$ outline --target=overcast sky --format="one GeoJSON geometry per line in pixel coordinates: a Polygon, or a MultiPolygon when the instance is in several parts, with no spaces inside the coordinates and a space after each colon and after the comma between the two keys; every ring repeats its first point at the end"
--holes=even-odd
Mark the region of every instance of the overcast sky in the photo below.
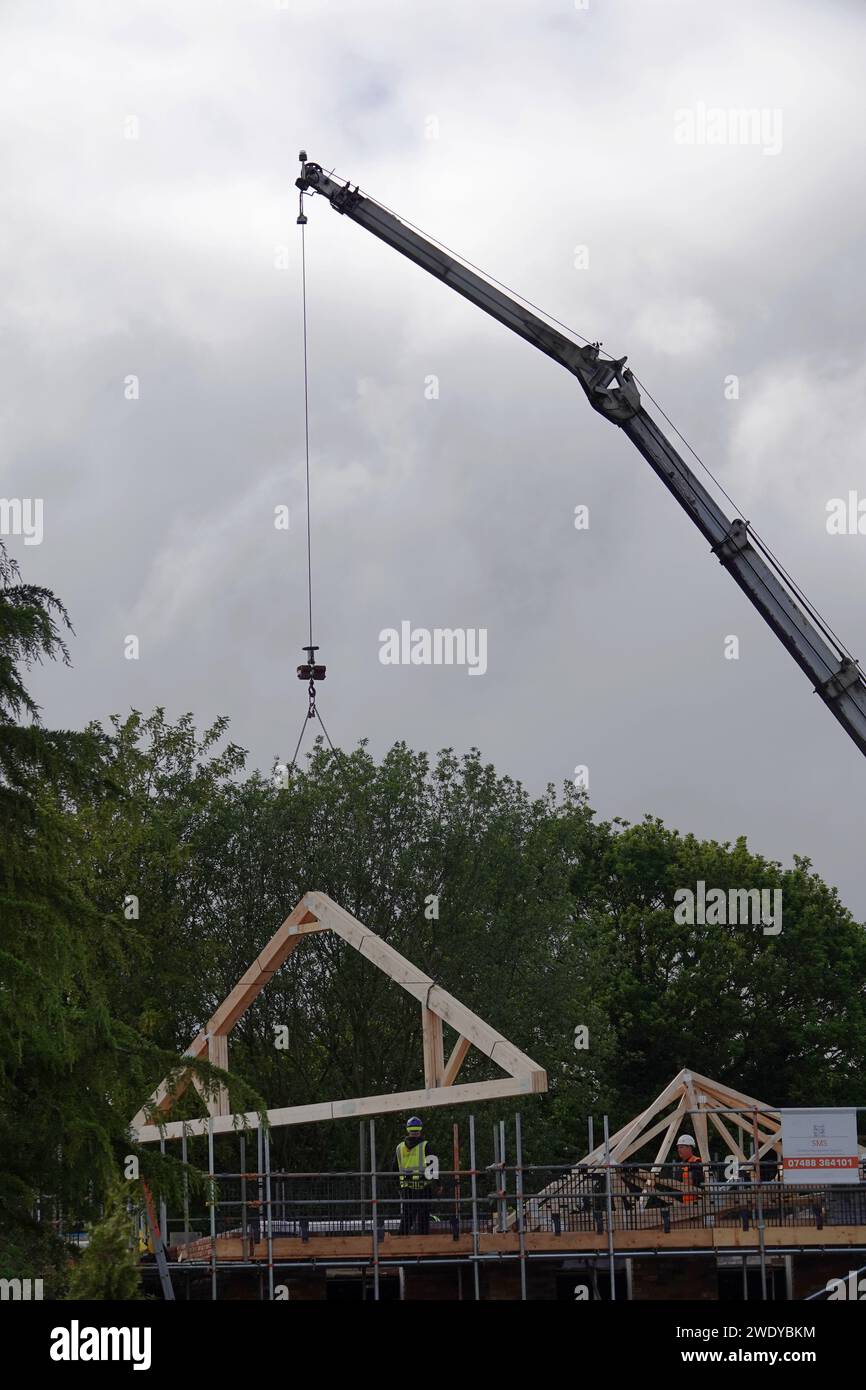
{"type": "MultiPolygon", "coordinates": [[[[130,708],[193,711],[202,725],[224,711],[255,767],[291,755],[306,703],[294,671],[307,635],[297,157],[299,147],[631,364],[852,650],[866,659],[865,535],[828,535],[827,501],[866,489],[864,218],[866,15],[858,2],[643,0],[441,0],[429,5],[370,0],[119,0],[109,4],[5,1],[2,16],[3,445],[0,496],[45,499],[42,544],[7,539],[27,578],[54,588],[74,618],[73,668],[38,671],[32,683],[50,725],[74,726],[130,708]],[[763,133],[752,143],[707,144],[702,112],[762,112],[763,133]],[[278,505],[292,509],[288,533],[273,526],[278,505]],[[124,657],[127,635],[139,637],[139,660],[124,657]]],[[[570,375],[314,197],[307,200],[315,634],[329,670],[320,705],[333,738],[347,748],[366,735],[378,756],[397,738],[429,751],[472,746],[535,792],[588,766],[590,801],[604,816],[658,814],[672,826],[724,841],[746,833],[753,849],[785,862],[806,853],[859,917],[866,916],[863,844],[865,761],[627,438],[592,412],[570,375]],[[487,670],[381,664],[379,632],[401,625],[487,629],[487,670]],[[589,507],[589,529],[575,530],[574,507],[589,507]],[[724,659],[728,636],[739,637],[739,660],[724,659]]]]}

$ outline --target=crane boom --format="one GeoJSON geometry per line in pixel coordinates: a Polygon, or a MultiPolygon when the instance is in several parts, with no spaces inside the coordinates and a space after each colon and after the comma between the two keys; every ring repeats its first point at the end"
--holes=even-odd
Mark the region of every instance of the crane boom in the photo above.
{"type": "Polygon", "coordinates": [[[598,344],[579,345],[504,289],[488,280],[365,194],[334,179],[302,154],[302,174],[296,182],[302,193],[314,192],[326,197],[334,209],[360,225],[573,373],[593,409],[621,428],[701,532],[715,554],[814,685],[816,691],[859,748],[866,755],[866,678],[855,660],[800,595],[796,587],[744,519],[728,517],[641,403],[639,388],[625,360],[602,357],[598,344]]]}

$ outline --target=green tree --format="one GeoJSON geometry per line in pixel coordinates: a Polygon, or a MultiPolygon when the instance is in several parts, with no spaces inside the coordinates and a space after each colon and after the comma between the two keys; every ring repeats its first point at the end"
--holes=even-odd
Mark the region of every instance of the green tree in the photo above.
{"type": "Polygon", "coordinates": [[[778,1105],[864,1103],[863,1065],[866,1055],[866,933],[802,856],[789,869],[750,851],[744,837],[729,845],[683,836],[649,816],[640,825],[601,825],[595,864],[578,873],[575,888],[587,905],[587,963],[595,994],[614,1032],[615,1043],[605,1089],[607,1105],[620,1121],[635,1113],[658,1093],[675,1072],[685,1065],[778,1105]],[[707,887],[781,889],[784,919],[779,934],[765,933],[760,925],[675,921],[674,895],[679,888],[695,889],[701,879],[707,887]]]}
{"type": "Polygon", "coordinates": [[[67,1298],[71,1301],[131,1301],[143,1299],[138,1264],[138,1252],[132,1245],[133,1217],[127,1209],[127,1193],[118,1184],[109,1188],[103,1215],[91,1228],[87,1247],[69,1277],[67,1298]]]}
{"type": "MultiPolygon", "coordinates": [[[[638,825],[597,820],[585,797],[569,786],[534,797],[472,750],[429,757],[398,742],[377,762],[364,745],[336,754],[319,743],[288,777],[250,773],[223,717],[200,733],[192,716],[132,713],[78,733],[45,731],[21,675],[34,660],[65,657],[63,608],[50,592],[25,585],[4,551],[0,555],[0,970],[0,1221],[18,1226],[0,1247],[9,1275],[19,1273],[29,1214],[39,1192],[52,1216],[94,1211],[131,1146],[126,1125],[307,889],[330,894],[548,1069],[549,1093],[478,1109],[480,1133],[492,1118],[524,1110],[527,1158],[566,1163],[584,1150],[587,1114],[609,1113],[613,1127],[638,1111],[685,1065],[779,1104],[862,1104],[866,1048],[866,934],[803,856],[786,868],[737,842],[702,841],[648,816],[638,825]],[[717,888],[780,888],[785,906],[783,931],[676,920],[675,893],[700,881],[717,888]],[[588,1030],[589,1049],[574,1046],[579,1027],[588,1030]]],[[[306,939],[232,1031],[229,1086],[233,1110],[410,1089],[421,1081],[418,1004],[341,941],[325,933],[306,939]],[[288,1034],[288,1049],[275,1047],[277,1028],[288,1034]]],[[[350,1124],[276,1130],[271,1161],[286,1168],[349,1166],[357,1162],[357,1127],[350,1124]]],[[[152,1147],[140,1150],[141,1169],[156,1193],[178,1190],[177,1154],[162,1162],[152,1147]]],[[[428,1117],[435,1150],[450,1158],[450,1124],[467,1116],[457,1107],[428,1117]]],[[[471,1050],[459,1079],[480,1080],[499,1074],[488,1060],[471,1050]]],[[[175,1115],[203,1114],[201,1098],[189,1087],[175,1115]]],[[[231,1139],[218,1143],[224,1168],[236,1169],[231,1139]]],[[[382,1122],[384,1151],[400,1124],[382,1122]]]]}
{"type": "Polygon", "coordinates": [[[146,1041],[115,1006],[118,983],[127,974],[128,943],[87,892],[83,808],[114,798],[107,740],[97,731],[46,731],[24,681],[27,669],[42,659],[69,659],[62,632],[70,623],[61,602],[48,590],[23,582],[15,563],[0,546],[0,1265],[7,1276],[39,1274],[46,1259],[45,1230],[61,1229],[94,1209],[130,1145],[127,1133],[131,1099],[140,1096],[154,1068],[172,1057],[146,1041]]]}
{"type": "MultiPolygon", "coordinates": [[[[188,717],[172,728],[159,712],[158,739],[139,726],[114,731],[137,743],[138,777],[155,786],[167,751],[179,741],[190,749],[161,792],[144,803],[153,828],[140,844],[142,881],[154,882],[140,926],[154,970],[147,987],[165,1001],[162,1043],[184,1048],[307,888],[326,891],[545,1066],[551,1083],[547,1096],[479,1109],[479,1123],[522,1107],[527,1113],[527,1153],[537,1161],[568,1161],[584,1150],[587,1114],[609,1113],[614,1126],[637,1112],[685,1065],[778,1103],[850,1103],[860,1097],[866,1021],[866,935],[803,858],[787,870],[747,849],[681,835],[650,816],[637,826],[597,820],[584,798],[569,787],[537,798],[484,762],[476,749],[461,757],[446,749],[435,761],[398,743],[377,763],[363,746],[336,756],[317,743],[303,766],[286,778],[240,777],[211,750],[212,733],[196,736],[188,717]],[[782,887],[785,925],[778,938],[747,926],[679,925],[674,918],[674,892],[701,879],[715,887],[782,887]],[[577,1026],[588,1028],[589,1049],[574,1048],[577,1026]],[[427,912],[432,894],[438,899],[438,918],[427,912]]],[[[343,943],[327,935],[306,939],[231,1034],[231,1069],[275,1106],[414,1088],[420,1083],[418,1005],[343,943]],[[288,1032],[287,1050],[274,1046],[277,1028],[288,1032]]],[[[273,1161],[290,1169],[355,1163],[358,1129],[348,1125],[280,1129],[273,1135],[273,1161]]],[[[437,1149],[450,1155],[450,1124],[467,1116],[457,1107],[428,1117],[437,1149]]],[[[499,1073],[473,1050],[460,1080],[481,1080],[499,1073]]],[[[120,820],[114,833],[118,844],[136,842],[120,820]]],[[[194,1113],[198,1102],[191,1092],[180,1113],[194,1113]]]]}

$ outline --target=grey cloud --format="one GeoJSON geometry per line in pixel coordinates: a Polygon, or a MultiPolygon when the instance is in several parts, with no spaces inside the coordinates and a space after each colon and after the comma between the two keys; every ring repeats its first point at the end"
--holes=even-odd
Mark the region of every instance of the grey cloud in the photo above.
{"type": "MultiPolygon", "coordinates": [[[[631,362],[853,649],[862,655],[864,538],[827,538],[818,508],[845,486],[862,487],[863,193],[850,171],[862,163],[863,26],[853,6],[792,3],[693,5],[507,3],[222,5],[153,1],[101,12],[81,3],[6,10],[0,102],[9,139],[3,181],[13,205],[2,248],[10,291],[0,352],[6,392],[2,493],[45,496],[43,546],[12,546],[30,578],[52,585],[68,604],[77,628],[73,671],[39,671],[33,680],[49,721],[70,725],[132,705],[229,714],[255,765],[292,752],[305,696],[293,673],[306,632],[300,336],[295,177],[299,146],[631,362]],[[674,111],[698,103],[783,110],[783,152],[675,144],[674,111]],[[286,502],[294,515],[290,535],[273,531],[272,506],[286,502]],[[141,628],[142,660],[123,660],[122,637],[141,628]],[[140,401],[122,399],[128,372],[141,377],[140,401]],[[727,374],[740,375],[740,401],[723,399],[727,374]],[[127,115],[140,117],[140,139],[122,138],[127,115]],[[574,269],[575,245],[589,246],[589,270],[574,269]],[[275,269],[275,247],[286,245],[291,265],[275,269]],[[427,117],[438,117],[439,139],[424,138],[427,117]]],[[[377,753],[397,736],[429,749],[471,744],[536,790],[589,764],[591,799],[603,814],[657,812],[674,824],[723,839],[747,831],[755,848],[784,858],[806,851],[861,917],[866,911],[860,835],[863,771],[859,756],[628,442],[591,414],[570,377],[326,207],[310,199],[308,217],[316,635],[330,669],[321,699],[331,734],[346,746],[368,734],[377,753]],[[488,628],[488,674],[474,681],[457,669],[382,667],[377,633],[406,619],[419,626],[488,628]],[[723,639],[740,635],[741,660],[723,660],[723,639]],[[590,506],[590,531],[574,531],[576,504],[590,506]],[[423,397],[428,375],[439,377],[439,400],[423,397]]]]}

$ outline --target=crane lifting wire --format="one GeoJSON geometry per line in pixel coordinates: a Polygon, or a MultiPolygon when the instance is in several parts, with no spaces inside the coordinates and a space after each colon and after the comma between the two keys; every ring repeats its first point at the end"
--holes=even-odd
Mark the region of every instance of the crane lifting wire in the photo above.
{"type": "MultiPolygon", "coordinates": [[[[309,642],[302,647],[308,659],[297,667],[297,678],[308,682],[308,706],[289,768],[295,767],[305,731],[310,720],[317,719],[333,755],[338,756],[318,709],[316,683],[326,678],[326,666],[316,661],[316,654],[320,648],[313,641],[312,569],[311,552],[310,430],[308,343],[305,240],[306,218],[303,208],[303,190],[299,195],[299,213],[296,224],[300,227],[302,311],[304,430],[306,503],[307,572],[308,621],[309,642]]],[[[302,161],[306,159],[306,153],[302,151],[300,157],[302,161]]]]}

